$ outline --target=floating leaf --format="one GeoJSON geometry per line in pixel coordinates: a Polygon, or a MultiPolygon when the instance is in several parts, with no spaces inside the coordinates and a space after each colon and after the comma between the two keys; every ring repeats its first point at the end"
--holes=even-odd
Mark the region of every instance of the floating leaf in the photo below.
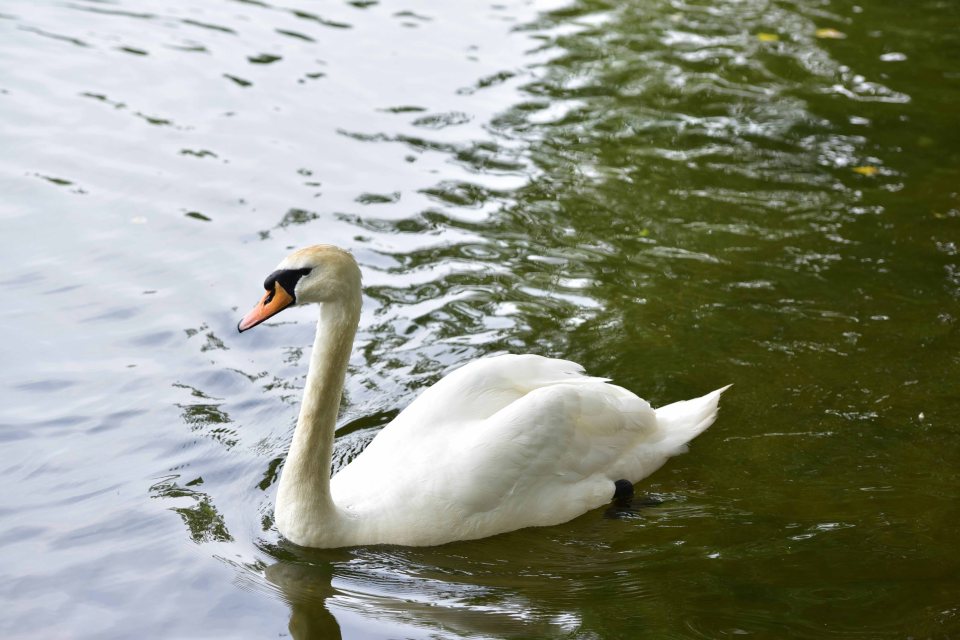
{"type": "Polygon", "coordinates": [[[211,218],[199,212],[195,211],[185,212],[185,216],[195,219],[203,221],[211,221],[211,218]]]}
{"type": "Polygon", "coordinates": [[[772,33],[761,32],[757,34],[758,41],[759,40],[762,42],[779,42],[779,35],[772,33]]]}
{"type": "Polygon", "coordinates": [[[842,39],[846,38],[846,34],[836,29],[832,28],[820,28],[815,30],[815,37],[823,39],[842,39]]]}
{"type": "Polygon", "coordinates": [[[853,167],[852,169],[854,172],[864,176],[870,177],[876,175],[879,171],[877,167],[868,165],[866,166],[861,166],[853,167]]]}

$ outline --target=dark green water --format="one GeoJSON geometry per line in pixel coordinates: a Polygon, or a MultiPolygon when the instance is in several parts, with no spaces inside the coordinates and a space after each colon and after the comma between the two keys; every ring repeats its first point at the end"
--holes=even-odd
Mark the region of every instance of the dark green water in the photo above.
{"type": "Polygon", "coordinates": [[[960,636],[960,254],[960,5],[953,1],[511,2],[495,4],[220,0],[6,0],[0,7],[0,225],[3,356],[0,420],[0,634],[5,638],[637,638],[948,638],[960,636]],[[299,311],[238,337],[236,319],[260,297],[260,282],[290,247],[333,242],[352,250],[364,269],[367,295],[342,414],[337,460],[353,456],[395,412],[449,368],[488,353],[524,351],[573,359],[660,405],[734,382],[715,426],[638,488],[663,502],[609,518],[600,509],[567,524],[430,549],[379,547],[310,552],[285,545],[271,526],[273,488],[297,414],[315,312],[299,311]]]}

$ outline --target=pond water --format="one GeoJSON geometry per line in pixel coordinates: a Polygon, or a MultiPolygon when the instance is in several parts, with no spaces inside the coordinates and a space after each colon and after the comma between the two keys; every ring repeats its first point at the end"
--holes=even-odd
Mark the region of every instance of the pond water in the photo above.
{"type": "Polygon", "coordinates": [[[950,0],[814,0],[442,1],[178,0],[6,0],[0,7],[0,223],[3,257],[0,551],[3,638],[488,638],[949,637],[960,634],[960,254],[960,5],[950,0]],[[385,546],[311,552],[282,542],[272,525],[272,499],[302,392],[316,311],[299,310],[240,337],[235,322],[261,296],[261,280],[290,249],[322,241],[352,250],[365,273],[364,309],[341,414],[336,464],[349,459],[425,386],[471,358],[510,350],[569,358],[660,405],[732,383],[716,425],[637,489],[661,502],[617,514],[593,511],[567,524],[423,550],[385,546]]]}

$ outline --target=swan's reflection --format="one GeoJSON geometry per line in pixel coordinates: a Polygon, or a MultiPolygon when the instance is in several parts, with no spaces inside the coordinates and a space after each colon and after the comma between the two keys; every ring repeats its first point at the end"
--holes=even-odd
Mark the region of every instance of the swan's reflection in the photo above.
{"type": "Polygon", "coordinates": [[[271,549],[271,555],[284,557],[264,570],[266,580],[279,590],[291,608],[289,631],[296,640],[326,639],[358,636],[420,638],[436,637],[438,630],[446,637],[545,637],[568,636],[580,627],[580,616],[573,613],[550,614],[536,610],[526,599],[502,590],[462,582],[444,581],[418,576],[419,568],[414,565],[405,566],[404,560],[385,548],[324,551],[307,550],[284,545],[271,549]]]}
{"type": "Polygon", "coordinates": [[[266,568],[265,575],[268,581],[280,590],[291,609],[289,628],[291,636],[297,640],[314,639],[340,639],[342,636],[338,622],[326,605],[326,601],[336,593],[331,583],[334,565],[328,564],[315,565],[281,561],[266,568]]]}

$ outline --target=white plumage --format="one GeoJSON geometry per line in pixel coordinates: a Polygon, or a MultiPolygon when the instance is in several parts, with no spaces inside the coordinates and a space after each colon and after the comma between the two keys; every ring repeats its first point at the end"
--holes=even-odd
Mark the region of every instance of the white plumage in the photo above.
{"type": "MultiPolygon", "coordinates": [[[[560,524],[612,500],[615,480],[625,479],[634,484],[654,471],[714,421],[722,388],[698,399],[675,403],[656,410],[634,394],[601,378],[587,377],[577,363],[531,355],[504,355],[477,360],[457,369],[426,390],[379,433],[361,454],[332,478],[328,479],[334,424],[348,358],[359,315],[359,272],[352,258],[344,251],[324,245],[299,251],[280,263],[279,272],[311,270],[297,281],[291,296],[298,304],[321,301],[322,309],[301,415],[282,475],[275,512],[279,530],[289,539],[304,546],[330,547],[380,543],[429,545],[488,536],[525,527],[560,524]],[[344,288],[343,279],[356,283],[344,288]]],[[[280,310],[256,308],[240,323],[243,331],[280,310]]]]}

